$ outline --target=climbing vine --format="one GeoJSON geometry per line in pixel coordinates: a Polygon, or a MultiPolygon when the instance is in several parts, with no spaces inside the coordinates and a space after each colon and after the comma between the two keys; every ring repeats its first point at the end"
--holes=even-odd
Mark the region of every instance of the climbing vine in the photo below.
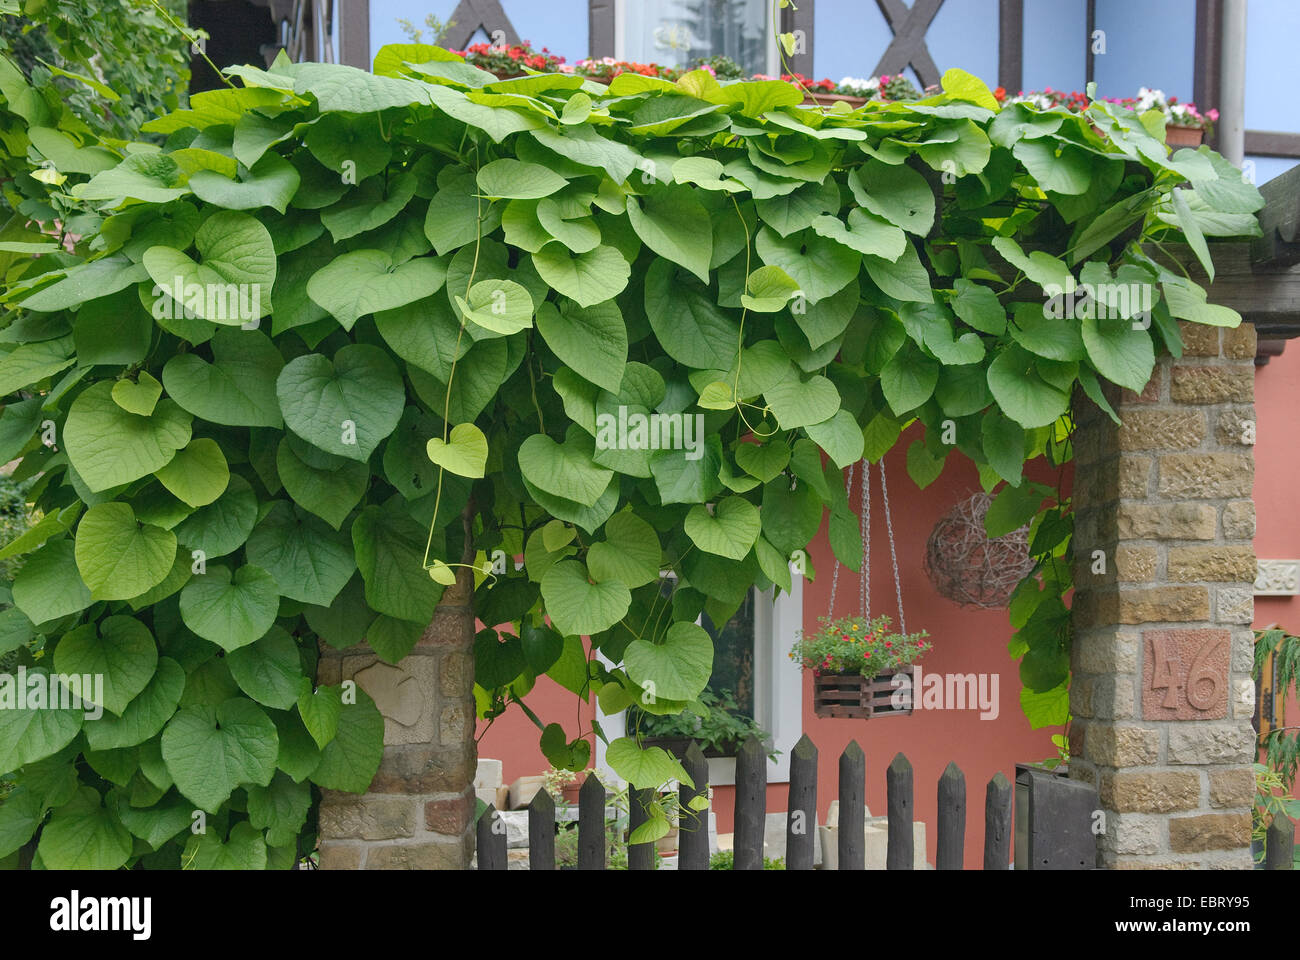
{"type": "MultiPolygon", "coordinates": [[[[877,462],[916,420],[923,429],[905,452],[911,477],[927,485],[957,450],[997,492],[989,527],[1030,523],[1040,569],[1011,605],[1031,721],[1063,723],[1068,664],[1068,502],[1024,476],[1028,460],[1066,457],[1074,388],[1108,411],[1104,383],[1142,390],[1160,350],[1180,351],[1177,319],[1232,326],[1240,319],[1143,251],[1146,240],[1188,242],[1212,273],[1204,237],[1250,231],[1259,194],[1208,148],[1169,155],[1159,122],[1098,101],[1083,115],[998,103],[974,76],[950,70],[939,94],[918,101],[808,110],[798,89],[778,81],[721,84],[701,70],[673,82],[625,73],[607,86],[564,73],[501,80],[436,47],[410,44],[380,50],[373,74],[340,65],[278,63],[228,70],[243,86],[193,96],[190,107],[144,125],[164,146],[99,144],[116,162],[65,188],[87,227],[73,250],[13,259],[6,274],[0,463],[17,457],[43,519],[5,552],[26,557],[0,621],[0,651],[19,648],[29,674],[103,674],[102,717],[77,709],[0,709],[0,765],[18,784],[0,810],[0,857],[33,840],[41,866],[289,866],[309,848],[313,787],[363,792],[381,761],[383,720],[363,690],[314,682],[318,645],[368,645],[388,663],[410,652],[457,573],[476,587],[475,694],[482,719],[520,708],[539,726],[542,751],[556,767],[585,767],[600,728],[574,729],[526,704],[542,674],[609,712],[677,713],[698,701],[712,671],[713,645],[696,618],[725,622],[753,587],[791,589],[791,556],[806,549],[827,516],[833,554],[856,571],[863,547],[840,472],[864,456],[877,462]],[[1156,296],[1108,311],[1045,309],[1045,298],[1081,285],[1138,284],[1156,296]]],[[[608,743],[608,764],[639,788],[688,777],[672,755],[626,736],[608,743]]]]}

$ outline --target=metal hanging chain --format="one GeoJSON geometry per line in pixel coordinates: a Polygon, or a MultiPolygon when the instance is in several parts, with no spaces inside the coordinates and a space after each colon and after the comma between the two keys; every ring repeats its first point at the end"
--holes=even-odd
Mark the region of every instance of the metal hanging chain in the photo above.
{"type": "Polygon", "coordinates": [[[901,592],[901,583],[897,559],[895,541],[892,525],[892,520],[889,502],[885,472],[882,459],[880,467],[882,492],[889,545],[890,549],[899,614],[899,630],[900,634],[906,634],[905,620],[901,592]]]}
{"type": "MultiPolygon", "coordinates": [[[[834,561],[831,592],[830,597],[830,605],[828,610],[827,619],[833,619],[834,613],[834,605],[836,596],[840,563],[837,556],[834,561]]],[[[848,474],[847,485],[850,492],[853,488],[853,479],[856,462],[848,467],[848,474]]]]}
{"type": "Polygon", "coordinates": [[[863,558],[860,579],[860,609],[865,620],[870,621],[870,485],[869,477],[870,464],[864,458],[861,479],[861,500],[862,504],[860,526],[860,530],[863,547],[863,558]]]}

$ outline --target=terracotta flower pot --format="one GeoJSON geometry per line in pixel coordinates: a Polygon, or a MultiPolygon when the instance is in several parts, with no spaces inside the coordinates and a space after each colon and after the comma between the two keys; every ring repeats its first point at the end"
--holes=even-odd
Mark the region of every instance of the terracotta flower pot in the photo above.
{"type": "Polygon", "coordinates": [[[1166,144],[1171,147],[1184,147],[1195,148],[1203,142],[1204,130],[1198,127],[1192,127],[1169,125],[1166,129],[1166,144]]]}
{"type": "Polygon", "coordinates": [[[581,788],[585,780],[585,774],[579,774],[575,781],[562,784],[561,787],[562,796],[565,803],[572,805],[578,804],[581,788]]]}

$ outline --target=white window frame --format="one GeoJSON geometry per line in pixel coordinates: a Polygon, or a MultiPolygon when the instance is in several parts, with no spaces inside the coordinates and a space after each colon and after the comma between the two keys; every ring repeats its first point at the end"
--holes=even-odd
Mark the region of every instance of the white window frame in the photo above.
{"type": "MultiPolygon", "coordinates": [[[[801,666],[788,657],[797,634],[803,627],[803,577],[792,572],[792,590],[771,601],[772,591],[759,593],[754,604],[754,712],[756,723],[771,735],[773,748],[780,751],[776,758],[767,760],[767,783],[788,783],[790,778],[790,753],[802,735],[803,680],[801,666]]],[[[734,785],[736,762],[734,758],[708,758],[710,786],[734,785]]],[[[596,702],[597,720],[610,742],[627,734],[626,711],[606,715],[596,702]]],[[[606,763],[606,744],[597,737],[595,766],[603,775],[615,780],[620,779],[606,763]]],[[[615,666],[596,651],[608,668],[615,666]]]]}
{"type": "MultiPolygon", "coordinates": [[[[776,32],[772,27],[770,20],[772,14],[771,3],[765,5],[765,16],[769,21],[767,25],[765,68],[763,74],[770,76],[779,76],[781,71],[776,32]]],[[[614,59],[622,61],[627,60],[624,26],[626,22],[626,9],[628,0],[615,0],[614,9],[614,59]]]]}

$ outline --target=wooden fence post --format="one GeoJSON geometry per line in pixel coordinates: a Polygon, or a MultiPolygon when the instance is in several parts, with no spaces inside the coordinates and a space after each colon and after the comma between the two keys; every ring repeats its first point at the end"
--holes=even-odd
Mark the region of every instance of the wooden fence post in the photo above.
{"type": "Polygon", "coordinates": [[[606,870],[605,788],[596,776],[589,775],[580,789],[579,796],[578,853],[578,870],[606,870]]]}
{"type": "Polygon", "coordinates": [[[959,870],[963,868],[966,818],[966,787],[964,773],[951,761],[940,778],[938,787],[937,841],[936,868],[940,870],[959,870]]]}
{"type": "Polygon", "coordinates": [[[707,870],[709,858],[708,810],[696,811],[688,806],[694,798],[707,795],[708,764],[696,741],[692,741],[679,760],[695,785],[689,788],[683,781],[679,788],[680,813],[679,818],[679,841],[678,870],[707,870]]]}
{"type": "Polygon", "coordinates": [[[914,857],[913,826],[913,767],[901,751],[896,756],[887,769],[887,801],[888,833],[886,867],[891,870],[912,869],[914,857]]]}
{"type": "Polygon", "coordinates": [[[507,842],[505,826],[493,805],[489,805],[478,820],[476,830],[478,870],[507,870],[507,842]]]}
{"type": "Polygon", "coordinates": [[[761,870],[763,866],[764,835],[766,803],[766,756],[762,743],[752,733],[741,746],[736,762],[734,857],[734,870],[761,870]]]}
{"type": "Polygon", "coordinates": [[[546,790],[539,790],[530,803],[528,815],[529,864],[530,870],[555,870],[555,802],[546,790]]]}
{"type": "Polygon", "coordinates": [[[817,775],[818,753],[816,746],[805,732],[792,750],[791,756],[786,848],[786,866],[788,870],[813,870],[815,856],[817,805],[817,775]]]}
{"type": "Polygon", "coordinates": [[[1285,814],[1276,814],[1267,832],[1266,847],[1265,870],[1294,870],[1294,824],[1285,814]]]}
{"type": "Polygon", "coordinates": [[[1009,847],[1011,832],[1012,788],[1006,777],[999,771],[989,780],[986,790],[985,826],[983,869],[988,870],[1007,870],[1009,863],[1009,847]]]}
{"type": "Polygon", "coordinates": [[[841,755],[839,762],[838,870],[865,870],[865,755],[855,740],[851,740],[841,755]]]}
{"type": "MultiPolygon", "coordinates": [[[[634,789],[629,786],[629,841],[631,832],[648,820],[647,806],[653,798],[653,791],[649,789],[634,789]]],[[[654,870],[654,842],[634,844],[628,843],[628,870],[654,870]]]]}

